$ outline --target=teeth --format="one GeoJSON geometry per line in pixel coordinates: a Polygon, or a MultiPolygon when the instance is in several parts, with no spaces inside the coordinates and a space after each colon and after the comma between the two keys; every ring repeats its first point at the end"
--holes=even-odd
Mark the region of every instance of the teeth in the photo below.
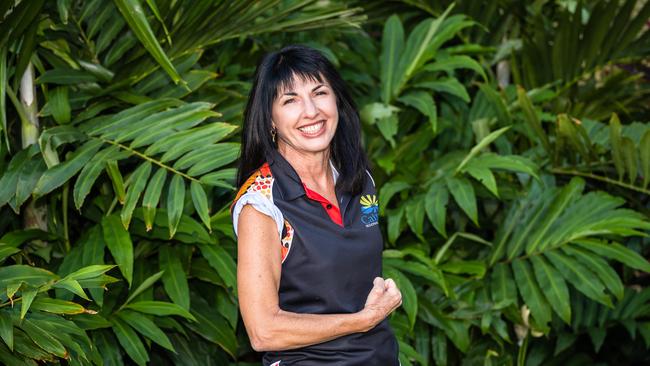
{"type": "Polygon", "coordinates": [[[299,128],[301,131],[309,134],[312,134],[317,132],[323,127],[324,123],[324,122],[321,121],[321,122],[308,126],[303,127],[299,128]]]}

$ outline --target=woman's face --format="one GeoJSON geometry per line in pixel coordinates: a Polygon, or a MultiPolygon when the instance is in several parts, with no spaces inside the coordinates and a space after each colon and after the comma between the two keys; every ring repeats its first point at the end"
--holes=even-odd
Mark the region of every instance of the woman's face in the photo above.
{"type": "Polygon", "coordinates": [[[310,153],[326,151],[329,147],[336,130],[338,122],[338,112],[335,95],[328,82],[322,77],[323,82],[313,81],[309,79],[303,80],[299,77],[294,77],[293,86],[279,92],[272,106],[272,122],[277,132],[276,139],[280,151],[289,148],[302,153],[310,153]]]}

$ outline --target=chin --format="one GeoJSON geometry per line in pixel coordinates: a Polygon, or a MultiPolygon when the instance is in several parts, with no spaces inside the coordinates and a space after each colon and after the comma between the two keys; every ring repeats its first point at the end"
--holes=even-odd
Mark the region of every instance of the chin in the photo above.
{"type": "Polygon", "coordinates": [[[288,144],[289,148],[298,152],[307,153],[320,153],[326,151],[330,148],[331,144],[332,138],[328,138],[324,136],[317,139],[310,139],[306,141],[303,139],[298,139],[294,143],[288,144]]]}
{"type": "Polygon", "coordinates": [[[316,142],[301,144],[300,148],[304,151],[309,152],[321,152],[325,151],[329,149],[331,145],[331,140],[327,140],[327,141],[320,142],[316,142]]]}

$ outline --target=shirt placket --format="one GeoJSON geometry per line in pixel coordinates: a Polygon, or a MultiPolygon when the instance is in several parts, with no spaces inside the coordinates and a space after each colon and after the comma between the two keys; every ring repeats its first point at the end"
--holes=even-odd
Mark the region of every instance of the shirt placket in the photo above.
{"type": "Polygon", "coordinates": [[[341,212],[338,207],[334,205],[328,200],[318,193],[310,189],[303,183],[306,195],[310,199],[319,202],[325,210],[331,220],[339,226],[344,227],[341,212]]]}

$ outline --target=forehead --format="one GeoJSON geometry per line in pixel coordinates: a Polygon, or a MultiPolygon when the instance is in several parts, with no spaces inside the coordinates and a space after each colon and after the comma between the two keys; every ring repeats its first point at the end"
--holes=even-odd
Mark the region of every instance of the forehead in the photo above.
{"type": "Polygon", "coordinates": [[[285,80],[281,80],[277,87],[277,95],[281,97],[283,93],[293,91],[297,89],[313,87],[319,84],[323,84],[329,87],[329,84],[325,78],[320,74],[316,75],[294,74],[290,77],[285,80]]]}

